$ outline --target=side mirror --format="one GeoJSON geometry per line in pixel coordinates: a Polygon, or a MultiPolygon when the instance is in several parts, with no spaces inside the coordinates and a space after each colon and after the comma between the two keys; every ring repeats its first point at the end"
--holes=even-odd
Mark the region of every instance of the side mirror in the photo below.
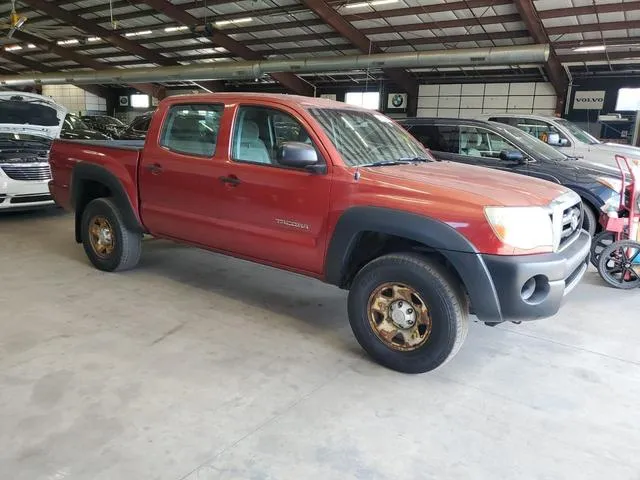
{"type": "Polygon", "coordinates": [[[504,149],[500,154],[500,159],[506,162],[517,163],[519,164],[524,163],[524,157],[521,151],[513,150],[509,151],[504,149]]]}
{"type": "Polygon", "coordinates": [[[284,142],[280,147],[278,153],[278,161],[281,165],[291,167],[311,170],[316,171],[318,166],[318,160],[319,162],[317,151],[312,145],[301,142],[284,142]]]}
{"type": "Polygon", "coordinates": [[[557,133],[548,133],[547,143],[552,146],[561,146],[562,144],[560,139],[560,135],[557,133]]]}
{"type": "Polygon", "coordinates": [[[569,140],[565,138],[562,138],[561,137],[559,146],[563,147],[569,145],[569,140]]]}

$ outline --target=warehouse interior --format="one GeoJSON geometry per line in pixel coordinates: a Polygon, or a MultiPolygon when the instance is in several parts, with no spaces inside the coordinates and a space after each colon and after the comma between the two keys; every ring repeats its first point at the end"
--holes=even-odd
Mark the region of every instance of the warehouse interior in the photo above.
{"type": "MultiPolygon", "coordinates": [[[[0,343],[0,472],[11,480],[90,479],[462,479],[639,478],[640,332],[635,326],[640,278],[639,198],[634,178],[640,157],[640,0],[4,0],[0,5],[0,343]],[[434,258],[469,304],[468,336],[457,354],[430,371],[411,376],[376,357],[357,335],[352,316],[355,286],[379,256],[408,253],[414,261],[434,258]],[[352,225],[359,263],[337,283],[330,280],[334,228],[339,231],[343,206],[356,200],[412,213],[438,206],[440,223],[468,238],[472,254],[512,257],[525,263],[533,255],[562,255],[584,235],[587,254],[564,275],[555,310],[509,320],[500,283],[507,267],[491,279],[501,319],[484,319],[463,271],[445,252],[461,250],[446,239],[428,245],[398,232],[424,230],[412,215],[379,222],[379,231],[352,225]],[[181,196],[193,198],[208,180],[236,195],[222,207],[230,245],[244,243],[231,212],[251,211],[255,255],[216,247],[196,235],[160,234],[145,223],[145,178],[155,174],[163,148],[172,110],[186,104],[198,106],[201,125],[212,118],[206,104],[223,104],[210,159],[199,158],[178,175],[154,185],[159,207],[151,214],[175,219],[181,196]],[[99,267],[89,253],[73,175],[56,177],[64,169],[111,158],[103,147],[138,153],[110,171],[135,171],[122,190],[140,227],[141,256],[135,269],[115,273],[99,267]],[[321,168],[287,171],[282,145],[270,144],[257,125],[253,142],[283,163],[264,182],[276,185],[253,195],[237,177],[193,171],[213,158],[234,162],[243,104],[264,107],[276,103],[309,131],[321,168]],[[432,168],[413,153],[386,162],[351,164],[314,109],[341,109],[335,102],[389,124],[389,137],[407,135],[438,165],[432,174],[409,169],[432,168]],[[552,189],[574,195],[579,206],[553,213],[554,203],[545,206],[544,221],[560,228],[548,250],[515,246],[492,219],[491,208],[528,206],[552,189]],[[29,136],[16,103],[44,103],[64,114],[36,164],[15,144],[29,136]],[[281,236],[278,253],[296,259],[297,265],[272,260],[270,228],[281,236]],[[306,201],[301,177],[334,183],[322,190],[313,183],[306,201]],[[484,227],[474,230],[473,203],[482,201],[484,227]],[[517,151],[496,147],[486,155],[486,140],[500,137],[517,151]],[[320,261],[321,274],[298,265],[320,261]],[[278,202],[291,210],[271,215],[278,202]],[[494,251],[495,236],[505,244],[494,251]]],[[[176,230],[206,231],[199,204],[175,220],[176,230]]],[[[532,294],[516,285],[528,309],[536,309],[555,286],[545,278],[532,294]]],[[[396,328],[405,331],[412,313],[395,300],[388,313],[396,328]]],[[[98,236],[110,253],[123,234],[113,229],[98,236]]],[[[405,299],[430,308],[424,292],[417,289],[405,299]]],[[[362,210],[348,218],[363,226],[373,215],[362,210]]],[[[130,221],[120,201],[114,200],[122,224],[130,221]]],[[[303,136],[286,142],[303,150],[303,136]]]]}

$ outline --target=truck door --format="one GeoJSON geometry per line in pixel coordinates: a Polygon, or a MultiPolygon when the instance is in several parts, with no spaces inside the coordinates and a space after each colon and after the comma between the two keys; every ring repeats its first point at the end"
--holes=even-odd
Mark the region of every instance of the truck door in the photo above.
{"type": "Polygon", "coordinates": [[[139,171],[139,187],[143,222],[152,234],[183,240],[212,247],[211,239],[215,237],[215,221],[217,213],[216,197],[218,184],[217,171],[213,164],[226,160],[227,155],[223,148],[217,148],[218,131],[224,106],[220,104],[174,104],[167,110],[160,132],[149,132],[158,135],[157,142],[147,141],[139,171]]]}
{"type": "Polygon", "coordinates": [[[270,107],[241,105],[237,107],[231,139],[230,159],[222,168],[219,179],[223,190],[218,200],[221,225],[217,234],[223,249],[242,256],[318,274],[322,272],[326,237],[326,225],[330,200],[330,173],[318,174],[304,170],[279,166],[276,155],[283,142],[290,141],[306,142],[314,145],[323,157],[313,133],[294,112],[270,107]]]}

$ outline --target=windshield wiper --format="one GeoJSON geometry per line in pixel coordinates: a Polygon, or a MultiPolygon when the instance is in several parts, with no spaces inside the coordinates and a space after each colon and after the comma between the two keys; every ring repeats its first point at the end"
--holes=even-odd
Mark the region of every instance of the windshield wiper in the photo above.
{"type": "Polygon", "coordinates": [[[377,167],[388,166],[403,165],[407,165],[420,162],[431,162],[431,160],[423,157],[408,157],[404,158],[400,158],[395,160],[380,161],[368,164],[358,165],[361,167],[377,167]]]}

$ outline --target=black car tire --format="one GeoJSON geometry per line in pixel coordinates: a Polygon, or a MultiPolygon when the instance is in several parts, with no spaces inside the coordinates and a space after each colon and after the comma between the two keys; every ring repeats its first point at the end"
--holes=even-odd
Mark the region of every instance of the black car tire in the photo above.
{"type": "Polygon", "coordinates": [[[127,270],[135,267],[140,259],[142,247],[142,234],[131,230],[127,227],[115,203],[109,198],[99,198],[93,200],[86,206],[82,216],[82,241],[86,254],[94,266],[100,270],[110,272],[127,270]],[[96,218],[104,219],[112,230],[113,246],[110,252],[101,255],[95,248],[95,242],[92,242],[90,228],[96,218]]]}
{"type": "Polygon", "coordinates": [[[407,253],[386,255],[373,260],[358,272],[352,284],[348,299],[348,308],[350,324],[357,340],[364,350],[377,362],[391,369],[406,373],[421,373],[433,370],[449,361],[458,351],[463,343],[468,331],[468,303],[459,281],[441,265],[420,255],[407,253]],[[400,351],[391,347],[376,333],[371,318],[370,303],[373,295],[380,286],[391,283],[404,285],[418,293],[429,313],[431,331],[423,344],[410,351],[400,351]]]}
{"type": "Polygon", "coordinates": [[[592,238],[596,233],[598,225],[598,218],[595,212],[590,206],[583,202],[583,224],[582,228],[588,232],[592,238]]]}

